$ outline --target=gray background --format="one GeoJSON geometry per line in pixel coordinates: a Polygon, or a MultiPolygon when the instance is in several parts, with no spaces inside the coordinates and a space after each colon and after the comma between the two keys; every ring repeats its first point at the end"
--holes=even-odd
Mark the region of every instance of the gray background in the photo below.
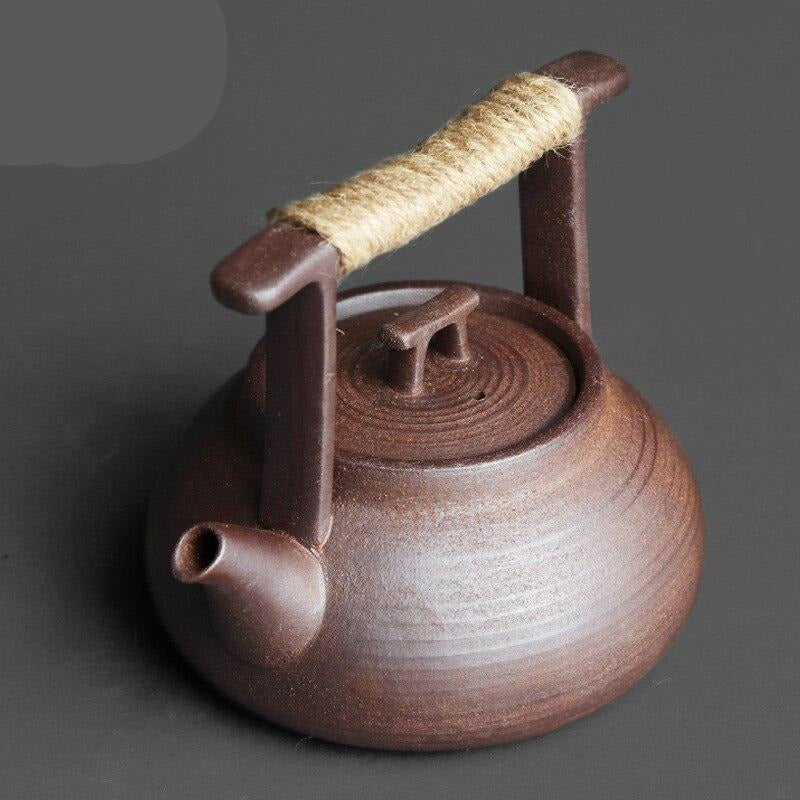
{"type": "MultiPolygon", "coordinates": [[[[2,167],[0,496],[0,795],[9,798],[219,798],[306,797],[795,798],[800,792],[798,685],[798,389],[796,80],[800,69],[798,3],[629,2],[278,3],[223,2],[228,41],[228,73],[219,108],[204,131],[182,148],[145,163],[88,167],[2,167]],[[698,604],[678,642],[655,670],[624,697],[588,718],[537,740],[470,753],[405,755],[360,751],[282,732],[236,709],[204,687],[174,654],[157,625],[145,591],[141,559],[143,513],[159,466],[201,400],[244,361],[261,325],[216,306],[206,286],[209,266],[259,227],[264,210],[407,147],[504,75],[581,47],[607,51],[627,63],[634,81],[628,93],[596,113],[590,128],[590,230],[596,339],[608,365],[632,381],[658,408],[684,444],[695,466],[705,500],[708,529],[707,568],[698,604]]],[[[518,289],[521,284],[515,189],[512,184],[402,251],[371,265],[347,284],[416,277],[462,278],[518,289]]]]}
{"type": "Polygon", "coordinates": [[[205,128],[219,104],[226,75],[226,28],[222,10],[215,0],[75,0],[4,0],[0,40],[0,100],[4,118],[0,130],[0,164],[22,165],[50,163],[76,167],[91,166],[108,162],[129,163],[149,160],[184,145],[205,128]]]}

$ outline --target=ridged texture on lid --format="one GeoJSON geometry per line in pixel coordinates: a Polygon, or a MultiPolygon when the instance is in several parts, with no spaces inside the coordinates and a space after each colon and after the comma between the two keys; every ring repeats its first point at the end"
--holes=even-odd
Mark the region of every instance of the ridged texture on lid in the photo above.
{"type": "Polygon", "coordinates": [[[564,353],[549,339],[521,321],[477,310],[468,319],[468,335],[471,358],[465,363],[454,362],[430,348],[427,354],[424,391],[416,396],[403,395],[386,384],[387,350],[378,337],[379,325],[395,316],[400,309],[384,309],[339,321],[338,352],[336,441],[337,451],[351,456],[389,460],[429,462],[472,459],[497,453],[534,437],[560,419],[573,404],[577,386],[572,365],[564,353]]]}

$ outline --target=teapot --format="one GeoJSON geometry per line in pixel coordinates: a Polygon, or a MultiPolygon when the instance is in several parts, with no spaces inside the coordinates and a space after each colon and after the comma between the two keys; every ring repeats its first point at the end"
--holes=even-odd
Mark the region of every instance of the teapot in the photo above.
{"type": "Polygon", "coordinates": [[[609,57],[581,51],[507,80],[408,154],[396,157],[321,194],[274,211],[267,226],[216,266],[211,288],[222,303],[240,312],[266,315],[266,334],[256,345],[245,368],[222,386],[200,410],[164,470],[151,498],[146,533],[147,578],[162,622],[177,648],[207,681],[234,701],[275,723],[304,734],[357,746],[402,750],[441,750],[486,746],[541,734],[588,714],[624,692],[652,668],[674,641],[696,597],[703,557],[704,524],[700,497],[689,463],[664,422],[636,391],[604,365],[591,337],[586,228],[585,117],[599,104],[625,90],[625,67],[609,57]],[[389,283],[337,293],[337,280],[372,257],[401,245],[518,174],[525,293],[472,284],[432,281],[389,283]]]}

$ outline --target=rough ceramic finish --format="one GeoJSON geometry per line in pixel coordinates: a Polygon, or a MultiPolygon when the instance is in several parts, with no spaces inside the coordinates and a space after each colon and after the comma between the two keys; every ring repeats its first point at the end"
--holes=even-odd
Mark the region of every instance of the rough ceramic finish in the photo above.
{"type": "MultiPolygon", "coordinates": [[[[419,396],[393,389],[390,381],[391,351],[381,342],[381,323],[397,321],[404,303],[423,303],[442,286],[418,281],[415,289],[393,285],[371,287],[369,297],[378,310],[363,311],[365,296],[345,295],[358,302],[359,313],[343,317],[342,309],[354,304],[341,303],[337,324],[338,365],[337,370],[336,450],[341,454],[378,459],[442,462],[449,459],[462,461],[481,457],[526,443],[565,415],[576,397],[576,377],[568,355],[550,338],[536,329],[548,320],[540,315],[540,306],[529,304],[523,296],[482,287],[482,307],[471,314],[466,324],[470,355],[458,361],[431,350],[425,359],[424,388],[419,396]]],[[[260,443],[266,396],[264,377],[265,342],[260,342],[250,359],[238,414],[249,422],[248,440],[260,443]]]]}
{"type": "MultiPolygon", "coordinates": [[[[526,292],[541,292],[549,303],[498,289],[428,282],[379,286],[334,296],[337,251],[313,233],[283,225],[268,226],[216,267],[211,281],[218,299],[243,312],[268,314],[268,336],[254,350],[246,369],[226,383],[200,412],[169,463],[152,498],[147,533],[147,564],[151,589],[166,629],[186,658],[223,693],[266,718],[301,732],[355,745],[412,750],[475,747],[523,738],[558,727],[613,699],[649,670],[667,649],[688,614],[699,584],[703,551],[703,519],[698,491],[680,448],[660,418],[629,386],[604,367],[590,338],[583,147],[582,141],[561,159],[544,159],[520,179],[526,292]]],[[[625,68],[607,57],[581,53],[553,62],[545,71],[572,82],[586,110],[625,88],[625,68]]]]}
{"type": "MultiPolygon", "coordinates": [[[[166,471],[151,506],[148,562],[152,586],[163,621],[179,648],[223,692],[271,720],[308,734],[362,746],[402,749],[441,749],[479,746],[531,736],[582,716],[621,693],[652,667],[672,641],[692,605],[700,574],[704,536],[700,500],[686,458],[660,418],[627,384],[601,368],[575,404],[556,435],[510,456],[471,467],[376,464],[344,455],[335,461],[333,531],[323,551],[327,596],[325,618],[316,639],[296,660],[278,669],[258,668],[231,654],[216,637],[202,588],[178,584],[169,570],[173,549],[183,531],[202,520],[223,520],[245,526],[256,525],[259,465],[247,423],[234,423],[237,404],[248,402],[242,376],[233,379],[204,409],[166,471]]],[[[575,325],[533,300],[516,297],[554,319],[586,348],[575,325]]],[[[370,289],[346,297],[344,318],[348,301],[369,301],[370,289]]],[[[376,302],[390,302],[379,287],[376,302]]]]}
{"type": "Polygon", "coordinates": [[[180,538],[173,552],[173,575],[184,583],[201,585],[205,589],[211,625],[226,649],[238,658],[260,665],[276,667],[290,661],[310,643],[316,635],[324,618],[326,596],[324,572],[319,558],[294,538],[284,533],[222,523],[204,523],[192,527],[180,538]],[[264,619],[280,621],[266,632],[264,619]]]}

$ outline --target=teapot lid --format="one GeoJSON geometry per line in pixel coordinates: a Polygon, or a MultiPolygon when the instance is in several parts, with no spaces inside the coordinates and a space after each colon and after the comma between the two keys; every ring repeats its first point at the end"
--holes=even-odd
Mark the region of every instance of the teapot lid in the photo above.
{"type": "Polygon", "coordinates": [[[571,323],[552,309],[523,295],[484,287],[417,283],[379,286],[342,296],[337,307],[337,363],[336,452],[356,459],[434,463],[482,460],[535,443],[565,416],[577,398],[583,365],[575,366],[574,355],[583,349],[569,346],[571,323]]]}

